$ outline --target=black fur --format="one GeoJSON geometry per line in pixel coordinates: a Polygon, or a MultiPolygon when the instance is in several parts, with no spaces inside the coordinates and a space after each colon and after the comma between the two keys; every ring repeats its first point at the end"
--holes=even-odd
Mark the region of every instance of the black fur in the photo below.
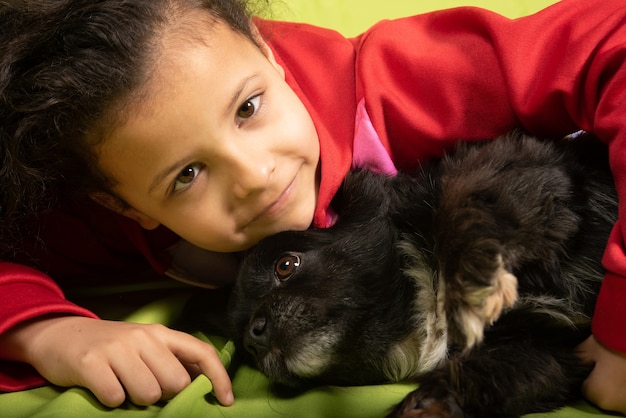
{"type": "Polygon", "coordinates": [[[363,171],[350,173],[333,203],[340,217],[332,228],[280,233],[261,242],[244,259],[231,302],[231,320],[238,342],[251,353],[258,368],[275,382],[293,386],[309,383],[360,384],[412,380],[420,384],[389,416],[398,417],[505,417],[558,408],[579,395],[578,389],[589,369],[576,357],[575,346],[589,335],[589,322],[603,274],[600,260],[618,209],[604,146],[586,135],[556,142],[538,140],[517,132],[480,144],[460,144],[454,152],[416,175],[388,177],[363,171]]]}

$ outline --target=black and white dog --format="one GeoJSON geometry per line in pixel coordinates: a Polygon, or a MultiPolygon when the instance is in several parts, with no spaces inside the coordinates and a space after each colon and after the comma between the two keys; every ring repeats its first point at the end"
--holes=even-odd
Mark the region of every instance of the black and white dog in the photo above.
{"type": "Polygon", "coordinates": [[[618,210],[604,145],[585,136],[555,142],[539,140],[517,132],[490,142],[459,145],[454,152],[414,176],[389,177],[362,171],[349,174],[333,203],[340,219],[332,228],[282,233],[265,239],[245,256],[233,293],[230,317],[239,343],[253,356],[255,364],[273,381],[291,386],[308,383],[359,384],[416,380],[420,385],[389,415],[395,417],[505,417],[558,408],[579,395],[578,389],[589,369],[576,357],[575,346],[589,335],[590,319],[603,274],[600,259],[618,210]]]}

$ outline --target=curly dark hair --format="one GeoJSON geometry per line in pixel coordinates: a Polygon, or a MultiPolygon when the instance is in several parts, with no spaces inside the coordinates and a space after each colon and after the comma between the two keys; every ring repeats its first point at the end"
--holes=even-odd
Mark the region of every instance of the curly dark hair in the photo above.
{"type": "Polygon", "coordinates": [[[224,21],[237,31],[254,41],[250,28],[251,11],[246,0],[0,0],[0,154],[2,161],[0,168],[0,243],[5,244],[15,238],[20,221],[51,205],[61,196],[65,199],[83,198],[92,191],[111,191],[112,182],[97,169],[95,153],[94,132],[105,132],[111,123],[119,123],[124,104],[134,92],[142,87],[155,63],[159,32],[165,29],[170,21],[193,9],[206,9],[212,18],[224,21]]]}

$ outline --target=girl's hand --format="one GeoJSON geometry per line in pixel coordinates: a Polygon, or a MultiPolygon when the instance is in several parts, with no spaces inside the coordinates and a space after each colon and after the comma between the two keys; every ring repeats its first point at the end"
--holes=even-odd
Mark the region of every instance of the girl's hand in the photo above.
{"type": "Polygon", "coordinates": [[[72,316],[51,316],[35,319],[19,325],[0,337],[0,350],[6,358],[31,363],[42,376],[54,384],[62,386],[82,386],[88,388],[106,406],[115,407],[123,403],[127,395],[132,402],[138,405],[149,405],[161,400],[170,399],[191,383],[191,377],[203,373],[211,380],[218,400],[223,405],[233,404],[232,386],[228,375],[220,360],[214,347],[188,334],[170,329],[161,325],[149,325],[103,320],[72,316]]]}
{"type": "Polygon", "coordinates": [[[586,362],[595,363],[593,370],[583,384],[582,390],[585,397],[591,402],[603,409],[622,413],[626,415],[626,354],[611,350],[601,344],[592,336],[579,345],[580,355],[586,362]]]}

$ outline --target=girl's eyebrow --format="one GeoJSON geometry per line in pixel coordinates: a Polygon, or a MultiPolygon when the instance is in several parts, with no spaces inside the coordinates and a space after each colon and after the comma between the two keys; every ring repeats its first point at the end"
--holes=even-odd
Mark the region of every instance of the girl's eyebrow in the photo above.
{"type": "Polygon", "coordinates": [[[228,105],[225,111],[225,116],[229,117],[228,116],[232,113],[234,108],[238,106],[241,95],[244,90],[250,81],[256,77],[257,77],[257,74],[253,74],[243,79],[239,84],[228,105]]]}
{"type": "Polygon", "coordinates": [[[189,157],[185,157],[166,167],[155,175],[150,185],[148,190],[148,194],[152,194],[160,185],[163,181],[173,173],[177,171],[189,161],[189,157]]]}

